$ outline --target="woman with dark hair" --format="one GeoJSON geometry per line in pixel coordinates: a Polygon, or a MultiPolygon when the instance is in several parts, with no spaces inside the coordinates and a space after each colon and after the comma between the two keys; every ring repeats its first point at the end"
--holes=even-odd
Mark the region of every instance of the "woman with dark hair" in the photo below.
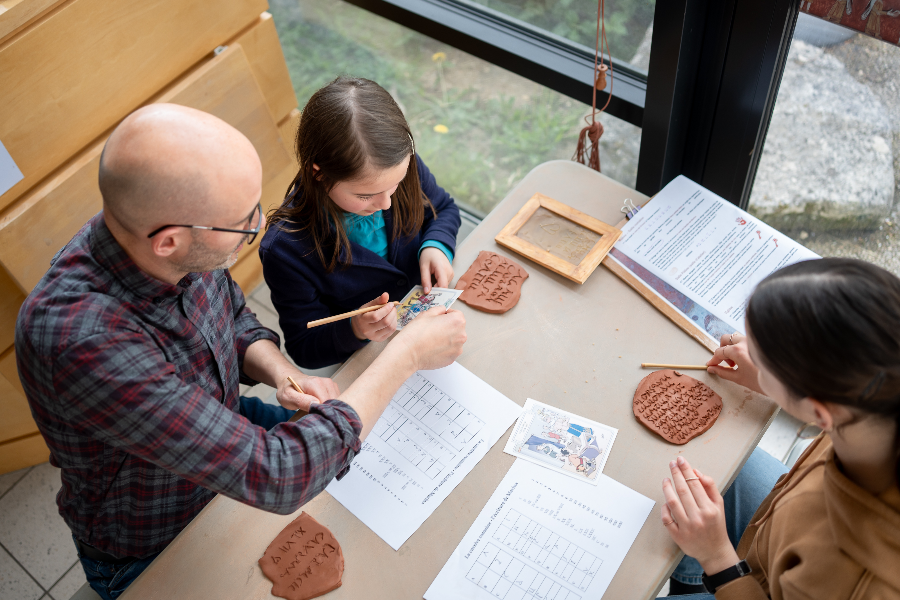
{"type": "Polygon", "coordinates": [[[460,222],[459,211],[450,195],[440,187],[417,154],[410,127],[394,99],[377,83],[361,78],[340,77],[314,93],[303,110],[294,145],[300,169],[288,189],[284,203],[267,217],[267,230],[259,247],[263,270],[285,339],[286,351],[300,367],[317,368],[341,362],[369,341],[385,341],[397,328],[397,315],[393,305],[308,330],[307,322],[365,307],[402,299],[414,285],[448,287],[453,276],[452,261],[460,222]]]}
{"type": "MultiPolygon", "coordinates": [[[[713,479],[692,468],[682,457],[670,464],[672,476],[663,482],[662,524],[687,556],[672,574],[672,593],[696,592],[701,582],[718,599],[900,599],[900,338],[900,279],[884,270],[859,260],[831,258],[794,264],[767,277],[751,296],[746,313],[747,336],[725,336],[709,364],[709,372],[769,396],[790,414],[823,430],[794,466],[771,490],[781,464],[757,449],[723,500],[713,479]],[[717,366],[723,361],[739,367],[735,370],[717,366]]],[[[695,598],[713,598],[707,592],[695,598]]]]}

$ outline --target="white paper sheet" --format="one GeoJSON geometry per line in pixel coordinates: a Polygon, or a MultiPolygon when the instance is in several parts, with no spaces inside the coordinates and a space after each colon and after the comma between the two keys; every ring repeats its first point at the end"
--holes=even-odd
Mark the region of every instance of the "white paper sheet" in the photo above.
{"type": "Polygon", "coordinates": [[[24,178],[22,173],[7,150],[4,145],[0,141],[0,197],[4,194],[16,184],[24,178]]]}
{"type": "Polygon", "coordinates": [[[744,315],[747,301],[756,285],[769,274],[787,265],[804,260],[819,258],[816,254],[684,176],[678,176],[649,202],[622,228],[623,234],[615,246],[617,250],[723,321],[733,330],[744,332],[744,315]]]}
{"type": "Polygon", "coordinates": [[[407,540],[483,457],[515,420],[521,411],[520,407],[456,362],[443,369],[417,372],[400,388],[364,443],[349,472],[341,481],[333,480],[326,490],[396,551],[407,540]]]}
{"type": "Polygon", "coordinates": [[[528,398],[504,449],[506,453],[540,465],[578,480],[597,485],[617,434],[619,430],[532,399],[528,398]]]}
{"type": "Polygon", "coordinates": [[[517,459],[424,596],[425,600],[585,600],[601,599],[656,502],[603,475],[597,487],[580,484],[559,473],[549,471],[526,461],[517,459]]]}

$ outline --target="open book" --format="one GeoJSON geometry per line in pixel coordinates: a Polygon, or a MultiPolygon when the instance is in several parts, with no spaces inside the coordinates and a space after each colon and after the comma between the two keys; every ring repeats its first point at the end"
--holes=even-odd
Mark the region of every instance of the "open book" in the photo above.
{"type": "Polygon", "coordinates": [[[605,265],[622,278],[699,342],[711,349],[718,347],[720,336],[745,331],[744,316],[748,299],[759,282],[774,271],[793,263],[820,257],[724,199],[683,176],[678,176],[655,196],[621,228],[623,234],[604,261],[605,265]]]}

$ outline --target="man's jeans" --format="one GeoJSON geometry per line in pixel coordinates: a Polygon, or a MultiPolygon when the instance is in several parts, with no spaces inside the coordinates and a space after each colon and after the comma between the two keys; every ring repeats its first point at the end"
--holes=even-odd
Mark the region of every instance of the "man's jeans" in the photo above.
{"type": "MultiPolygon", "coordinates": [[[[788,470],[782,463],[758,447],[753,452],[730,488],[724,496],[724,504],[727,533],[732,544],[736,547],[743,533],[757,509],[775,485],[779,477],[788,470]]],[[[702,584],[703,569],[693,557],[685,556],[672,574],[672,578],[684,584],[695,585],[702,584]]],[[[683,600],[714,600],[714,595],[704,593],[679,596],[683,600]]]]}
{"type": "MultiPolygon", "coordinates": [[[[93,590],[104,600],[115,600],[151,563],[160,553],[121,564],[93,560],[78,554],[88,582],[93,590]]],[[[276,425],[289,419],[295,412],[279,406],[264,403],[257,398],[241,396],[239,412],[252,423],[264,427],[267,431],[276,425]]]]}

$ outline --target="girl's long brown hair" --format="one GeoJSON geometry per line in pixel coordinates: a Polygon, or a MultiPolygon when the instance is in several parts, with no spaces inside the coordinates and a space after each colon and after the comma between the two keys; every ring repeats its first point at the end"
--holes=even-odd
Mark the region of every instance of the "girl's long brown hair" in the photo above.
{"type": "Polygon", "coordinates": [[[327,272],[331,272],[340,265],[349,265],[352,259],[351,246],[343,225],[343,211],[329,198],[329,193],[339,182],[359,179],[367,169],[382,170],[396,166],[406,159],[410,159],[408,170],[392,197],[392,226],[391,240],[414,235],[422,228],[426,206],[434,213],[434,208],[421,189],[415,156],[415,144],[410,128],[401,110],[389,93],[376,83],[362,78],[339,77],[312,95],[303,110],[295,141],[295,149],[300,168],[288,189],[284,203],[267,216],[267,226],[279,224],[284,230],[306,234],[327,272]]]}

